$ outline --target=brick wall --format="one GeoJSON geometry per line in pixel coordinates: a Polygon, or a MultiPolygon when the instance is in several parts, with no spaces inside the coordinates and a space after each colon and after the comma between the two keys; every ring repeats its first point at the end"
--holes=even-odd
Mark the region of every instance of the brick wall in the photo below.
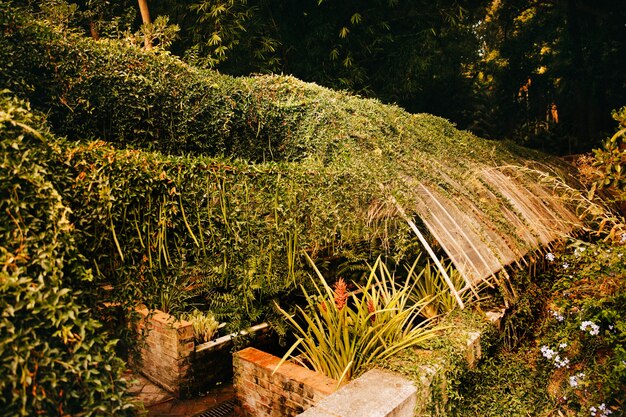
{"type": "Polygon", "coordinates": [[[292,363],[286,362],[272,375],[276,365],[280,362],[280,358],[254,348],[247,348],[233,354],[234,382],[238,405],[237,411],[241,417],[286,417],[295,416],[316,404],[322,399],[336,391],[337,381],[292,363]]]}
{"type": "Polygon", "coordinates": [[[138,310],[141,318],[138,324],[140,333],[144,336],[143,343],[141,342],[139,371],[155,383],[178,396],[184,395],[188,390],[188,375],[190,371],[190,356],[194,349],[193,331],[191,323],[184,321],[175,321],[172,316],[157,310],[152,312],[144,308],[138,310]]]}
{"type": "Polygon", "coordinates": [[[269,331],[269,326],[265,323],[251,327],[238,335],[230,334],[200,345],[194,344],[192,323],[183,320],[177,321],[168,314],[155,310],[137,309],[141,317],[138,324],[140,333],[144,337],[140,352],[140,363],[136,366],[140,372],[153,382],[180,398],[185,398],[204,393],[218,383],[230,381],[233,375],[232,350],[235,338],[239,344],[252,344],[267,350],[273,350],[275,341],[269,331]],[[245,335],[244,340],[238,338],[245,335]]]}

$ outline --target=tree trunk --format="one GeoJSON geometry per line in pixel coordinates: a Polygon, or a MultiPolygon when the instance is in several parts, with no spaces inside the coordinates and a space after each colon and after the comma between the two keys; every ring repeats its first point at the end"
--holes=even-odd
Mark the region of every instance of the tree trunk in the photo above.
{"type": "MultiPolygon", "coordinates": [[[[138,0],[139,7],[142,19],[143,24],[146,25],[151,23],[150,18],[149,10],[147,0],[138,0]]],[[[152,49],[152,41],[149,36],[145,36],[144,43],[146,51],[152,49]]]]}
{"type": "Polygon", "coordinates": [[[96,26],[95,22],[94,22],[90,20],[89,23],[89,27],[90,33],[92,38],[97,41],[100,37],[97,29],[96,26]]]}

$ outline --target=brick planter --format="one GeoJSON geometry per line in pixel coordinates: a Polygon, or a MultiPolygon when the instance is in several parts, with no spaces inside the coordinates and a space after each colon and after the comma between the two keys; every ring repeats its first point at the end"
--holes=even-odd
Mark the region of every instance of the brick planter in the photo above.
{"type": "Polygon", "coordinates": [[[192,324],[184,320],[176,320],[171,316],[158,310],[137,309],[141,317],[138,323],[138,330],[144,338],[140,350],[140,362],[137,366],[139,372],[158,385],[180,398],[190,397],[205,392],[218,383],[231,380],[233,373],[231,350],[235,339],[238,335],[254,334],[253,345],[270,346],[269,329],[267,324],[260,324],[238,334],[230,334],[199,345],[194,344],[192,324]]]}
{"type": "Polygon", "coordinates": [[[293,363],[285,362],[275,371],[276,366],[280,363],[280,358],[254,348],[247,348],[235,353],[234,358],[235,377],[234,382],[237,400],[237,415],[244,417],[293,417],[311,407],[337,390],[337,381],[293,363]]]}

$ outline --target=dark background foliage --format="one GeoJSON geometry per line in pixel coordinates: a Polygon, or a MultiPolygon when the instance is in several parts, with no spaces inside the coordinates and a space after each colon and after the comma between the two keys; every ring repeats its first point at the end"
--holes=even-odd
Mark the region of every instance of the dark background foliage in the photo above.
{"type": "MultiPolygon", "coordinates": [[[[275,73],[290,74],[305,80],[398,104],[411,112],[426,112],[447,118],[481,136],[498,139],[509,138],[521,144],[560,154],[588,151],[611,131],[610,111],[623,105],[626,98],[626,77],[623,67],[626,60],[626,10],[613,0],[588,1],[580,0],[475,0],[399,1],[395,0],[341,1],[198,0],[190,2],[169,1],[147,1],[153,18],[166,16],[180,28],[176,39],[170,39],[161,31],[163,46],[171,45],[171,51],[196,65],[216,69],[226,74],[275,73]],[[552,104],[558,113],[558,121],[553,117],[552,104]]],[[[98,28],[100,36],[124,37],[123,30],[137,31],[141,23],[136,1],[81,0],[76,2],[76,11],[59,16],[50,7],[38,9],[42,15],[90,34],[90,27],[98,28]]]]}

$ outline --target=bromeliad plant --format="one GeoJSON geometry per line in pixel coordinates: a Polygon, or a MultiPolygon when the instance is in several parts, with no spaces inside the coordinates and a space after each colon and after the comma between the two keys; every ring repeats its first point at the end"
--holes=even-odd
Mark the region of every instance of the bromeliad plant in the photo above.
{"type": "Polygon", "coordinates": [[[192,312],[182,315],[183,319],[192,323],[195,342],[199,344],[205,343],[211,341],[217,333],[219,323],[211,313],[205,313],[197,309],[192,312]]]}
{"type": "MultiPolygon", "coordinates": [[[[455,310],[459,307],[458,303],[445,281],[441,272],[428,260],[425,267],[417,275],[415,279],[416,283],[411,295],[414,301],[418,303],[424,300],[430,300],[422,310],[422,316],[428,318],[432,318],[449,313],[455,310]]],[[[445,267],[446,272],[455,288],[460,289],[465,285],[463,278],[459,272],[451,263],[445,267]]],[[[465,292],[461,297],[465,304],[471,300],[471,292],[465,292]]],[[[416,265],[420,260],[418,257],[409,271],[410,276],[413,276],[416,265]]]]}
{"type": "Polygon", "coordinates": [[[336,380],[341,384],[362,374],[376,361],[385,359],[408,347],[419,345],[433,337],[443,326],[435,324],[434,319],[424,319],[420,316],[429,299],[411,303],[411,295],[416,282],[413,269],[410,270],[409,277],[403,284],[398,283],[383,262],[379,258],[370,269],[370,274],[365,285],[350,293],[344,280],[340,278],[332,289],[309,258],[321,285],[314,282],[316,294],[309,294],[303,289],[307,302],[307,308],[297,307],[297,315],[301,316],[302,322],[279,307],[278,308],[293,328],[298,338],[280,362],[278,367],[298,348],[300,356],[295,359],[302,364],[336,380]]]}

